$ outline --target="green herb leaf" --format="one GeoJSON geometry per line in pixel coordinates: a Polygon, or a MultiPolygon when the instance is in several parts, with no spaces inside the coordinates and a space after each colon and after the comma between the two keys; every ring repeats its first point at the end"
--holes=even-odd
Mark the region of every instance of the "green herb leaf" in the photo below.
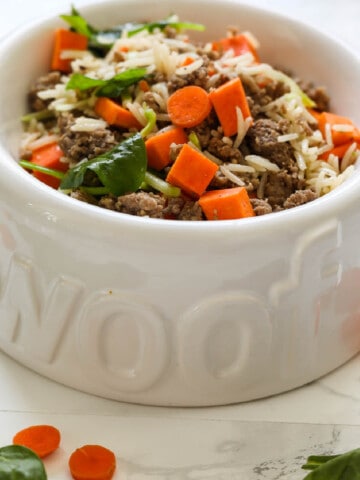
{"type": "Polygon", "coordinates": [[[72,30],[78,33],[85,35],[88,39],[88,46],[89,50],[98,55],[103,56],[111,49],[116,40],[120,38],[125,28],[131,28],[128,24],[117,26],[111,29],[99,30],[88,23],[74,7],[72,7],[71,15],[61,15],[60,17],[69,24],[72,30]]]}
{"type": "Polygon", "coordinates": [[[95,94],[97,96],[102,96],[112,98],[118,97],[130,86],[138,82],[146,76],[146,68],[136,68],[127,70],[116,75],[108,80],[94,79],[78,73],[73,74],[67,84],[65,89],[76,89],[82,91],[92,89],[96,89],[95,94]]]}
{"type": "Polygon", "coordinates": [[[112,29],[99,30],[88,23],[84,17],[73,7],[70,15],[60,15],[61,18],[70,25],[71,29],[78,33],[85,35],[89,39],[88,48],[94,53],[103,56],[111,49],[117,39],[121,37],[125,30],[129,36],[131,36],[144,30],[152,32],[156,29],[164,30],[167,27],[172,27],[179,31],[187,29],[202,31],[206,28],[200,24],[188,22],[174,22],[171,18],[154,22],[142,24],[132,23],[127,23],[110,28],[112,29]]]}
{"type": "Polygon", "coordinates": [[[313,469],[303,480],[360,480],[360,449],[356,449],[340,455],[324,456],[313,456],[309,457],[306,464],[301,468],[306,469],[313,469]]]}
{"type": "Polygon", "coordinates": [[[120,195],[138,190],[144,180],[145,176],[147,161],[145,145],[144,141],[140,134],[135,134],[124,141],[108,152],[88,161],[81,163],[67,171],[60,185],[60,190],[76,189],[83,185],[85,174],[88,169],[95,172],[103,186],[107,188],[109,192],[115,195],[120,195]]]}
{"type": "Polygon", "coordinates": [[[160,21],[142,24],[140,24],[134,28],[127,31],[128,36],[132,36],[140,32],[145,30],[151,33],[156,29],[163,31],[166,27],[171,27],[177,30],[183,30],[188,29],[200,31],[205,31],[205,26],[201,24],[186,22],[175,22],[171,20],[160,20],[160,21]]]}
{"type": "Polygon", "coordinates": [[[11,445],[0,448],[0,476],[1,480],[47,480],[46,472],[42,461],[33,451],[25,447],[16,445],[11,445]]]}

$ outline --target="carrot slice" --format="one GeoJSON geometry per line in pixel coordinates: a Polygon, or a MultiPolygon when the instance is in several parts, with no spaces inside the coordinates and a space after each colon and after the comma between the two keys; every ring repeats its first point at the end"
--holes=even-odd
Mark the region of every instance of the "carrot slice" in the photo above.
{"type": "Polygon", "coordinates": [[[241,81],[238,77],[225,83],[216,89],[210,92],[209,96],[224,132],[225,136],[231,136],[237,134],[237,116],[236,107],[239,107],[244,118],[250,117],[251,113],[243,86],[241,81]]]}
{"type": "Polygon", "coordinates": [[[55,32],[55,38],[52,56],[51,65],[51,70],[59,70],[63,72],[67,73],[71,72],[71,63],[72,59],[61,59],[61,52],[64,50],[86,50],[88,45],[88,38],[84,35],[64,29],[57,29],[55,32]]]}
{"type": "Polygon", "coordinates": [[[332,139],[334,147],[352,140],[354,138],[355,130],[355,126],[349,118],[342,116],[329,112],[323,112],[319,115],[318,122],[319,130],[320,130],[324,138],[326,138],[326,124],[330,124],[332,139]],[[344,126],[354,127],[348,131],[340,131],[335,128],[338,126],[344,126]]]}
{"type": "Polygon", "coordinates": [[[16,433],[13,439],[13,445],[20,445],[28,448],[35,452],[40,458],[43,458],[55,451],[59,446],[61,438],[59,430],[51,425],[32,425],[16,433]]]}
{"type": "Polygon", "coordinates": [[[231,49],[234,51],[234,56],[238,56],[247,53],[251,53],[253,56],[256,63],[260,63],[259,55],[256,49],[249,40],[246,35],[242,34],[236,35],[220,39],[218,42],[214,42],[213,47],[214,50],[220,50],[227,51],[231,49]]]}
{"type": "Polygon", "coordinates": [[[107,97],[99,97],[97,100],[94,108],[96,113],[102,118],[110,125],[112,125],[124,128],[141,128],[141,125],[136,118],[131,112],[107,97]]]}
{"type": "Polygon", "coordinates": [[[332,154],[336,156],[340,159],[342,159],[348,149],[353,143],[354,142],[350,141],[339,145],[327,151],[320,155],[319,156],[320,159],[327,161],[331,153],[332,154]]]}
{"type": "Polygon", "coordinates": [[[182,148],[174,163],[168,173],[166,180],[170,183],[181,188],[184,192],[193,197],[198,197],[205,191],[218,169],[218,166],[201,153],[191,147],[186,143],[182,148]]]}
{"type": "Polygon", "coordinates": [[[147,153],[148,163],[149,166],[157,170],[161,170],[170,163],[170,148],[171,144],[185,144],[187,141],[187,136],[183,129],[178,126],[155,135],[146,140],[145,145],[147,153]]]}
{"type": "Polygon", "coordinates": [[[76,480],[110,480],[114,473],[116,466],[116,457],[112,451],[100,445],[83,445],[83,446],[75,450],[70,456],[68,464],[72,477],[76,480]]]}
{"type": "MultiPolygon", "coordinates": [[[[65,155],[57,143],[52,143],[39,148],[33,151],[31,158],[31,161],[36,164],[50,169],[59,170],[63,172],[67,171],[69,167],[69,164],[61,161],[61,158],[65,155]]],[[[54,177],[38,171],[34,171],[33,175],[41,181],[51,187],[57,189],[60,184],[60,180],[54,177]]]]}
{"type": "Polygon", "coordinates": [[[204,193],[199,199],[199,203],[205,215],[208,220],[219,220],[236,219],[255,216],[255,214],[248,195],[247,190],[243,187],[237,187],[226,189],[209,191],[204,193]]]}
{"type": "Polygon", "coordinates": [[[169,98],[167,104],[168,113],[173,124],[180,127],[187,128],[193,127],[201,123],[209,114],[211,110],[211,104],[207,91],[200,87],[193,85],[189,85],[175,91],[169,98]]]}

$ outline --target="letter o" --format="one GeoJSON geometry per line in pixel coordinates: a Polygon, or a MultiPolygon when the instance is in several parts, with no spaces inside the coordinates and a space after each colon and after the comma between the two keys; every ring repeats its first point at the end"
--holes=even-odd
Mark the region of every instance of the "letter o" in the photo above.
{"type": "Polygon", "coordinates": [[[104,292],[93,295],[85,305],[81,313],[76,335],[79,356],[84,373],[91,378],[94,384],[120,392],[140,392],[149,389],[162,375],[168,364],[169,346],[162,318],[152,305],[145,304],[139,297],[117,292],[104,292]],[[118,342],[123,347],[120,352],[117,348],[118,342]]]}

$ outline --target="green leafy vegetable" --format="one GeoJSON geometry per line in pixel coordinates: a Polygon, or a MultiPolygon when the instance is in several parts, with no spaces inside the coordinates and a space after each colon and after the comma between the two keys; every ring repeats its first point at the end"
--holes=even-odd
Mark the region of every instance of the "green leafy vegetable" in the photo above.
{"type": "Polygon", "coordinates": [[[166,19],[155,22],[140,24],[134,28],[127,31],[128,36],[132,36],[140,32],[145,30],[151,33],[156,29],[163,30],[167,27],[173,28],[177,30],[183,30],[187,29],[190,30],[205,31],[205,26],[201,24],[194,23],[188,22],[175,22],[170,19],[166,19]]]}
{"type": "Polygon", "coordinates": [[[33,451],[25,447],[16,445],[11,445],[0,448],[0,480],[47,480],[46,472],[42,461],[33,451]]]}
{"type": "Polygon", "coordinates": [[[65,89],[76,89],[81,91],[85,91],[91,89],[96,89],[95,95],[99,97],[103,96],[105,97],[114,98],[118,97],[130,86],[138,82],[146,76],[146,68],[136,68],[127,70],[116,75],[108,80],[94,79],[78,73],[73,74],[67,84],[65,89]]]}
{"type": "Polygon", "coordinates": [[[88,48],[94,53],[103,56],[109,51],[117,39],[125,32],[130,36],[145,30],[152,32],[156,29],[164,30],[167,26],[180,30],[188,29],[202,31],[206,28],[203,25],[189,22],[177,22],[171,19],[171,18],[154,22],[142,24],[128,23],[116,26],[110,29],[100,30],[89,24],[83,16],[72,6],[71,14],[59,16],[68,23],[73,31],[85,35],[88,39],[88,48]]]}
{"type": "Polygon", "coordinates": [[[302,466],[303,469],[312,470],[303,480],[360,480],[360,449],[355,449],[340,455],[322,456],[311,456],[307,459],[307,463],[302,466]]]}
{"type": "Polygon", "coordinates": [[[123,31],[123,27],[116,27],[110,30],[99,30],[88,23],[73,6],[70,15],[61,15],[60,17],[69,24],[72,30],[86,36],[88,39],[88,48],[94,53],[103,56],[110,50],[114,43],[121,35],[123,31]]]}
{"type": "Polygon", "coordinates": [[[86,172],[89,170],[95,173],[104,187],[108,189],[111,194],[120,195],[138,190],[144,180],[145,176],[147,161],[145,145],[144,141],[140,134],[135,134],[104,154],[85,162],[82,162],[67,171],[60,185],[60,190],[76,189],[83,185],[86,172]]]}

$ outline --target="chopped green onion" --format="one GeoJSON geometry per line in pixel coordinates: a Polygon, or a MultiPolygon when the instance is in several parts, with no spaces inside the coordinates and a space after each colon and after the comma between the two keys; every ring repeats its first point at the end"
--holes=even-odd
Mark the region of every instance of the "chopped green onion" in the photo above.
{"type": "Polygon", "coordinates": [[[189,137],[190,142],[198,149],[201,150],[201,146],[198,137],[194,131],[190,132],[189,137]]]}
{"type": "Polygon", "coordinates": [[[29,113],[21,117],[21,121],[27,123],[31,121],[33,119],[40,120],[44,120],[52,118],[56,117],[55,116],[54,112],[46,109],[43,110],[29,113]]]}
{"type": "Polygon", "coordinates": [[[38,165],[32,162],[24,160],[19,160],[19,165],[28,170],[37,171],[51,176],[59,179],[63,179],[65,174],[65,173],[58,170],[52,169],[38,165]]]}
{"type": "Polygon", "coordinates": [[[146,170],[144,182],[140,188],[146,189],[147,185],[158,191],[162,193],[168,197],[176,197],[180,196],[181,192],[180,188],[174,186],[165,181],[153,174],[146,170]]]}
{"type": "Polygon", "coordinates": [[[150,134],[154,128],[156,123],[156,118],[157,120],[156,114],[154,110],[150,108],[146,108],[146,106],[144,106],[144,114],[147,121],[147,123],[141,131],[140,134],[143,138],[150,134]]]}

